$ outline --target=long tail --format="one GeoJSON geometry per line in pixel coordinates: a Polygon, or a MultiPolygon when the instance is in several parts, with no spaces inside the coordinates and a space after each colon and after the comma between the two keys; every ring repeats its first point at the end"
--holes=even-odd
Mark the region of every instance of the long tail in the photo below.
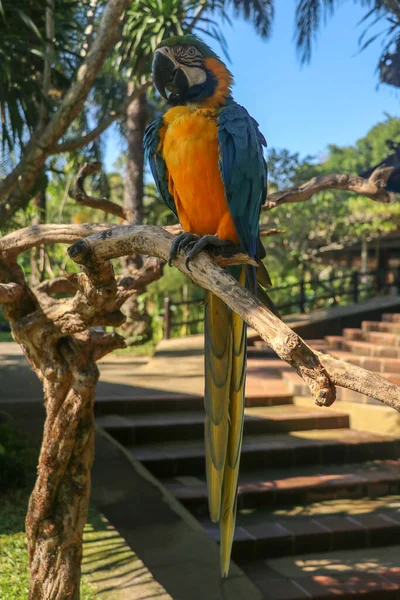
{"type": "MultiPolygon", "coordinates": [[[[235,527],[239,465],[242,441],[244,416],[246,367],[246,326],[242,319],[234,313],[217,297],[208,292],[205,307],[205,406],[206,412],[205,427],[206,463],[210,517],[214,521],[220,521],[220,551],[221,573],[224,578],[228,575],[231,551],[235,527]]],[[[243,285],[245,281],[245,270],[243,267],[238,281],[243,285]]]]}

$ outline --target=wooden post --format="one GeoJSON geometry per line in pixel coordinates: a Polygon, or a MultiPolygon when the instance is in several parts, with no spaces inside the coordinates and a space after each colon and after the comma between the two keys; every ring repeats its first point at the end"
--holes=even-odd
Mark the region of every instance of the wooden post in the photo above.
{"type": "Polygon", "coordinates": [[[299,300],[300,312],[304,314],[305,312],[305,303],[306,299],[305,292],[305,281],[303,277],[300,282],[300,298],[299,300]]]}
{"type": "MultiPolygon", "coordinates": [[[[187,303],[189,294],[188,292],[188,288],[187,284],[183,284],[183,301],[186,302],[182,305],[182,309],[183,321],[185,323],[189,320],[190,313],[189,308],[187,303]]],[[[189,326],[186,324],[183,324],[181,332],[181,336],[185,336],[189,335],[190,331],[189,330],[189,326]]]]}
{"type": "Polygon", "coordinates": [[[164,339],[170,339],[170,331],[171,317],[170,300],[167,296],[164,299],[164,339]]]}
{"type": "Polygon", "coordinates": [[[354,303],[358,303],[359,297],[359,275],[357,271],[353,271],[352,278],[352,285],[353,299],[354,303]]]}

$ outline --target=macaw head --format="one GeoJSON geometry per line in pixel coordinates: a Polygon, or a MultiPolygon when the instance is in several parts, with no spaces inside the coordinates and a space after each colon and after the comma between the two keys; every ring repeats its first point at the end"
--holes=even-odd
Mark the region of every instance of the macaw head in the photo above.
{"type": "Polygon", "coordinates": [[[161,95],[172,105],[197,104],[203,106],[216,106],[223,105],[230,94],[230,88],[232,81],[232,76],[224,64],[214,52],[203,42],[194,35],[186,35],[165,39],[156,48],[152,67],[155,86],[161,95]]]}

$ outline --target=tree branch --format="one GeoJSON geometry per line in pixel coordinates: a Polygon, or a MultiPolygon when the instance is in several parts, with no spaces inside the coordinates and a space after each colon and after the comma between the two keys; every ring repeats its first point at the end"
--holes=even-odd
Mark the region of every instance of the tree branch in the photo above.
{"type": "Polygon", "coordinates": [[[74,293],[78,290],[78,285],[73,274],[68,277],[59,277],[52,279],[44,281],[37,286],[34,291],[41,294],[45,294],[49,296],[53,294],[66,293],[74,293]]]}
{"type": "Polygon", "coordinates": [[[53,224],[33,226],[12,232],[0,239],[0,253],[9,253],[13,255],[17,255],[29,248],[43,244],[62,243],[71,243],[81,238],[96,232],[103,231],[109,229],[110,225],[106,224],[95,223],[93,224],[53,224]]]}
{"type": "Polygon", "coordinates": [[[153,81],[149,78],[145,83],[141,84],[134,92],[127,97],[117,110],[111,112],[99,122],[97,126],[91,131],[85,135],[74,137],[56,145],[53,151],[54,154],[65,152],[72,152],[87,145],[96,139],[116,120],[125,113],[131,102],[137,97],[146,91],[153,81]]]}
{"type": "Polygon", "coordinates": [[[22,286],[16,283],[12,283],[4,284],[0,283],[0,304],[5,304],[9,303],[14,302],[20,298],[24,290],[22,286]]]}
{"type": "Polygon", "coordinates": [[[100,171],[102,166],[98,161],[97,163],[85,163],[79,170],[77,177],[73,186],[69,192],[69,196],[80,204],[103,211],[103,212],[117,216],[125,220],[126,216],[125,212],[122,206],[105,198],[98,198],[87,195],[84,189],[84,182],[86,177],[94,174],[100,171]]]}
{"type": "Polygon", "coordinates": [[[377,168],[368,179],[357,176],[346,174],[328,174],[313,178],[307,182],[298,187],[292,187],[269,194],[263,208],[268,210],[287,203],[296,203],[308,200],[315,194],[326,189],[338,189],[356,193],[368,197],[373,200],[386,203],[390,203],[394,201],[394,194],[386,190],[387,181],[394,170],[394,167],[377,168]]]}
{"type": "Polygon", "coordinates": [[[81,110],[88,94],[110,50],[117,40],[120,32],[120,18],[131,0],[109,0],[103,11],[95,39],[85,59],[77,72],[75,80],[64,96],[57,110],[44,129],[35,133],[28,144],[21,160],[15,168],[0,184],[0,224],[2,224],[20,208],[26,205],[29,200],[29,195],[45,162],[46,158],[53,152],[57,143],[81,110]]]}
{"type": "MultiPolygon", "coordinates": [[[[334,402],[336,395],[335,385],[358,391],[376,399],[387,405],[400,411],[400,388],[375,374],[327,355],[314,351],[284,323],[270,311],[255,297],[224,270],[220,269],[207,253],[202,253],[192,261],[190,272],[185,265],[185,257],[179,255],[174,263],[181,271],[201,286],[219,297],[244,320],[257,331],[260,335],[283,360],[289,363],[306,382],[317,404],[328,406],[334,402]]],[[[78,264],[84,265],[86,272],[96,269],[105,261],[137,252],[166,260],[170,250],[173,236],[161,228],[149,226],[122,226],[113,228],[106,232],[98,233],[77,242],[67,250],[70,256],[78,264]]]]}

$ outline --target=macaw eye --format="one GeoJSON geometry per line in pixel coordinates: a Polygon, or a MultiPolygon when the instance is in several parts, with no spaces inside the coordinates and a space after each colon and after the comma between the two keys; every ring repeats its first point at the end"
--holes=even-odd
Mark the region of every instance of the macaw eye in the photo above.
{"type": "Polygon", "coordinates": [[[191,57],[195,56],[196,52],[195,48],[191,47],[193,48],[189,48],[188,52],[188,56],[191,57]]]}

